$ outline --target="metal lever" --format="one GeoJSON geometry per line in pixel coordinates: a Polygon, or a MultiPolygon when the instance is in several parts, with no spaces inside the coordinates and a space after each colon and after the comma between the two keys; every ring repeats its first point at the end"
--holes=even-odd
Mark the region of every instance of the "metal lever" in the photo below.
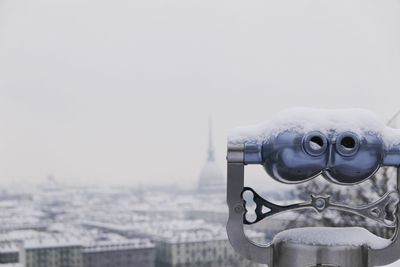
{"type": "Polygon", "coordinates": [[[371,219],[384,225],[391,228],[396,227],[397,220],[396,215],[397,205],[399,202],[399,193],[395,191],[388,192],[378,200],[370,204],[357,207],[350,207],[342,204],[332,203],[329,196],[317,196],[311,195],[311,200],[309,201],[284,206],[278,205],[266,200],[256,193],[252,188],[244,187],[242,194],[242,198],[244,199],[244,204],[245,212],[243,216],[243,220],[244,224],[251,225],[256,223],[266,218],[283,212],[296,210],[309,209],[311,208],[320,213],[328,209],[333,209],[348,212],[367,218],[371,219]],[[254,209],[256,216],[255,220],[248,220],[246,216],[248,212],[247,206],[248,202],[245,200],[244,196],[247,192],[251,192],[253,200],[257,206],[254,209]],[[265,206],[269,211],[263,211],[265,206]]]}

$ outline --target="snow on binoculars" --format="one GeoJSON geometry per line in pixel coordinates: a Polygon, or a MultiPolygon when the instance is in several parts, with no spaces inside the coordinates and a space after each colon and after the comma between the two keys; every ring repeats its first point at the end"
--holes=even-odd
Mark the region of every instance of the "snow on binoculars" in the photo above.
{"type": "Polygon", "coordinates": [[[276,267],[300,267],[327,266],[354,267],[379,266],[391,263],[400,258],[399,219],[398,205],[399,201],[400,137],[400,130],[393,129],[384,125],[375,114],[361,109],[338,110],[327,110],[299,108],[282,112],[266,123],[234,129],[229,136],[227,160],[228,164],[228,177],[227,198],[229,209],[229,217],[227,228],[229,239],[232,245],[240,254],[253,261],[276,267]],[[261,197],[254,189],[244,186],[244,167],[250,164],[262,165],[270,177],[282,183],[291,184],[306,182],[320,175],[333,183],[348,186],[364,182],[372,177],[382,167],[387,166],[396,167],[398,175],[396,190],[388,192],[375,202],[362,206],[351,206],[341,203],[335,203],[326,195],[311,195],[309,201],[284,206],[275,204],[261,197]],[[244,225],[254,224],[268,217],[284,212],[304,209],[312,209],[319,213],[329,209],[344,211],[365,217],[379,223],[384,227],[393,228],[395,233],[390,240],[381,238],[360,227],[338,228],[303,228],[287,230],[277,234],[269,245],[261,246],[249,241],[244,232],[244,225]],[[255,217],[249,219],[250,208],[255,213],[255,217]],[[254,203],[253,207],[246,207],[249,202],[254,203]]]}

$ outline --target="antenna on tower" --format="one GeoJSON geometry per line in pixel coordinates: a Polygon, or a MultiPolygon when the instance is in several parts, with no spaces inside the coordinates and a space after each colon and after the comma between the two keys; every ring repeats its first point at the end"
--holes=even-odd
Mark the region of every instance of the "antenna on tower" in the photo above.
{"type": "Polygon", "coordinates": [[[398,126],[396,122],[398,117],[400,116],[400,110],[398,110],[390,119],[387,123],[388,126],[395,128],[399,127],[398,126]]]}
{"type": "Polygon", "coordinates": [[[214,159],[214,152],[212,136],[212,119],[210,114],[208,117],[209,139],[208,150],[208,161],[213,161],[214,159]]]}

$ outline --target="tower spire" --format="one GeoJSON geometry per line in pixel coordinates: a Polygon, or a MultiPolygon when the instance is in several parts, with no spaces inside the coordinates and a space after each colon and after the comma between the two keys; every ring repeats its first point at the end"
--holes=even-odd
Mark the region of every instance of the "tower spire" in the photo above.
{"type": "Polygon", "coordinates": [[[208,118],[209,137],[208,152],[208,161],[214,161],[214,152],[212,136],[212,120],[210,115],[208,118]]]}

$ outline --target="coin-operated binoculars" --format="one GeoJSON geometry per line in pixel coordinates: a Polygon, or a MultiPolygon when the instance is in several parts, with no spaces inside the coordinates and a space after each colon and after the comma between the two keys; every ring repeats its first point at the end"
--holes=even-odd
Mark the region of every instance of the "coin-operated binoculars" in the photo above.
{"type": "Polygon", "coordinates": [[[399,202],[400,166],[400,132],[382,125],[374,114],[359,109],[332,111],[305,109],[292,109],[281,114],[268,123],[234,130],[229,138],[227,159],[228,170],[227,200],[229,208],[229,216],[227,230],[230,242],[237,252],[252,261],[268,265],[270,267],[355,267],[380,266],[392,263],[400,258],[399,221],[400,213],[397,208],[399,202]],[[321,175],[330,182],[346,186],[357,184],[370,179],[382,166],[392,166],[397,168],[398,177],[396,191],[388,192],[375,202],[364,206],[352,206],[331,201],[329,196],[311,195],[309,201],[285,206],[275,204],[264,199],[251,188],[244,186],[244,169],[247,164],[257,164],[262,165],[270,177],[282,183],[291,184],[302,183],[321,175]],[[244,227],[285,211],[312,209],[320,213],[332,209],[353,213],[373,220],[387,227],[394,228],[394,235],[390,240],[381,238],[360,227],[338,228],[323,227],[290,229],[277,234],[271,243],[265,246],[255,244],[246,237],[244,227]],[[255,218],[249,219],[247,215],[250,208],[246,206],[245,196],[252,198],[255,218]]]}

